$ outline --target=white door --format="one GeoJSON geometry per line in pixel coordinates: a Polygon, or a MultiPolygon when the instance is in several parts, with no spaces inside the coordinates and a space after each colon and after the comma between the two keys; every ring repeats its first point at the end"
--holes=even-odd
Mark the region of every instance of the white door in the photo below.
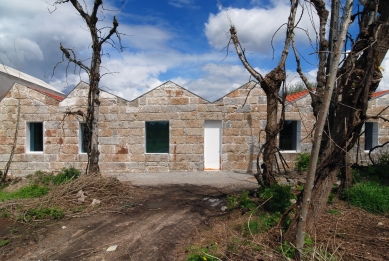
{"type": "Polygon", "coordinates": [[[221,170],[221,147],[222,125],[222,121],[216,120],[205,120],[204,127],[204,170],[221,170]]]}

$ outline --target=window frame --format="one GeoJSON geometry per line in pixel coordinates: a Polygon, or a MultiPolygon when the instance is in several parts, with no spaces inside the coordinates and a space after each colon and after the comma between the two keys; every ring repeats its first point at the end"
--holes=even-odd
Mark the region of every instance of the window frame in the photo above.
{"type": "Polygon", "coordinates": [[[78,135],[79,133],[78,137],[79,135],[78,144],[78,153],[81,154],[87,154],[87,144],[85,144],[85,151],[83,151],[84,134],[84,132],[82,127],[84,124],[86,128],[86,123],[84,122],[79,122],[79,130],[78,135]]]}
{"type": "Polygon", "coordinates": [[[33,121],[29,122],[26,122],[26,142],[25,147],[27,155],[28,154],[43,154],[44,152],[45,147],[44,136],[45,130],[44,121],[33,121]],[[41,123],[42,125],[42,150],[31,150],[31,124],[35,124],[37,123],[41,123]]]}
{"type": "Polygon", "coordinates": [[[375,147],[375,146],[379,145],[379,133],[378,122],[365,122],[364,127],[364,150],[365,152],[369,152],[371,148],[375,147]],[[367,143],[367,135],[371,135],[371,137],[369,137],[370,148],[367,149],[366,147],[367,143]],[[366,126],[371,126],[367,130],[366,126]]]}
{"type": "Polygon", "coordinates": [[[157,120],[153,121],[145,121],[144,136],[144,153],[147,154],[162,154],[166,155],[170,154],[170,122],[167,120],[157,120]],[[147,123],[151,123],[154,122],[166,122],[168,125],[168,146],[167,148],[168,152],[147,152],[147,123]]]}
{"type": "Polygon", "coordinates": [[[301,120],[286,120],[284,121],[284,125],[285,127],[285,122],[295,122],[295,124],[291,127],[293,128],[292,137],[292,149],[282,149],[281,146],[281,138],[282,132],[284,129],[279,132],[278,137],[278,146],[280,151],[284,153],[296,153],[301,152],[301,120]]]}

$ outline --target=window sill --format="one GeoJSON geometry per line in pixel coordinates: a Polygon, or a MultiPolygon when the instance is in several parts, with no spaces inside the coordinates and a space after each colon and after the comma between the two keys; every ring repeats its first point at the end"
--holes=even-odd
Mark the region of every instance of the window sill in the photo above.
{"type": "Polygon", "coordinates": [[[44,154],[44,152],[42,151],[26,151],[26,154],[44,154]]]}
{"type": "Polygon", "coordinates": [[[300,151],[294,150],[280,150],[281,153],[300,153],[300,151]]]}
{"type": "Polygon", "coordinates": [[[145,151],[145,155],[168,155],[171,153],[146,153],[145,151]]]}

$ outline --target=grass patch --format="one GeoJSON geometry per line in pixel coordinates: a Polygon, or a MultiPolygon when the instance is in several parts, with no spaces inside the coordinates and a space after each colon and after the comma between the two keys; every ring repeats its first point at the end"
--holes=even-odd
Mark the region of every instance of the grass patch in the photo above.
{"type": "Polygon", "coordinates": [[[221,259],[217,258],[221,255],[216,253],[218,246],[217,242],[213,242],[215,243],[210,244],[206,247],[201,247],[193,245],[192,245],[188,248],[185,250],[189,253],[188,256],[187,261],[216,261],[221,259]]]}
{"type": "Polygon", "coordinates": [[[68,167],[70,168],[62,168],[60,172],[56,175],[51,174],[40,171],[41,170],[37,171],[32,175],[28,176],[29,180],[30,178],[30,183],[48,186],[52,184],[58,186],[69,182],[72,180],[79,178],[81,174],[81,172],[73,167],[68,167]]]}
{"type": "Polygon", "coordinates": [[[341,198],[349,201],[353,205],[362,208],[371,213],[385,213],[389,212],[389,187],[383,186],[376,182],[364,182],[356,184],[347,191],[341,194],[341,198]]]}
{"type": "Polygon", "coordinates": [[[60,219],[64,217],[65,216],[64,211],[60,208],[55,207],[51,208],[47,207],[48,208],[41,208],[29,209],[26,214],[24,219],[26,220],[24,221],[30,222],[34,220],[54,219],[60,219]]]}
{"type": "Polygon", "coordinates": [[[278,212],[272,213],[274,214],[265,213],[257,214],[259,215],[255,218],[251,219],[243,225],[244,231],[244,235],[248,235],[252,234],[254,235],[260,233],[269,231],[272,227],[276,226],[282,215],[282,214],[278,212]]]}
{"type": "Polygon", "coordinates": [[[8,192],[0,191],[0,201],[3,201],[15,199],[36,198],[40,197],[48,193],[49,189],[47,187],[39,185],[34,184],[24,187],[23,187],[16,191],[12,192],[8,192]]]}
{"type": "Polygon", "coordinates": [[[341,215],[341,212],[339,210],[335,209],[330,209],[332,210],[328,210],[328,213],[332,215],[341,215]]]}
{"type": "Polygon", "coordinates": [[[9,239],[5,239],[5,240],[0,241],[0,247],[2,247],[10,243],[10,240],[9,239]]]}

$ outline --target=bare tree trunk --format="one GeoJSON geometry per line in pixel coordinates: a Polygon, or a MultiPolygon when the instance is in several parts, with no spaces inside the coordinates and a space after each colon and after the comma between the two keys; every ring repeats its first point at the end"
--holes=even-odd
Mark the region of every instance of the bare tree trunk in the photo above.
{"type": "MultiPolygon", "coordinates": [[[[317,168],[313,184],[313,188],[311,198],[307,212],[305,223],[305,229],[310,234],[314,234],[316,222],[326,207],[327,200],[339,172],[339,167],[343,162],[348,151],[353,148],[358,139],[362,127],[364,123],[368,118],[366,114],[368,106],[368,101],[371,95],[376,89],[382,77],[379,67],[387,52],[389,47],[389,6],[388,1],[380,1],[378,7],[378,12],[382,15],[373,22],[369,24],[371,11],[365,11],[361,13],[360,35],[351,50],[338,72],[339,81],[337,89],[339,102],[335,106],[335,112],[334,122],[330,131],[331,135],[325,142],[321,144],[322,149],[320,153],[321,162],[317,168]]],[[[296,215],[287,231],[285,235],[285,240],[289,241],[293,241],[297,231],[297,225],[300,217],[296,215]]],[[[320,104],[315,104],[314,107],[320,107],[320,104]]]]}
{"type": "Polygon", "coordinates": [[[99,88],[100,76],[102,45],[108,41],[113,47],[115,45],[110,38],[115,34],[119,41],[120,50],[122,50],[120,34],[117,30],[119,24],[114,16],[113,18],[113,24],[108,33],[103,34],[103,28],[99,29],[97,27],[98,18],[97,15],[99,9],[103,4],[103,0],[94,0],[93,8],[91,14],[85,12],[81,4],[76,0],[57,0],[54,4],[54,6],[65,3],[70,2],[87,24],[92,41],[92,48],[93,52],[90,66],[84,65],[82,61],[77,59],[73,50],[65,48],[60,44],[60,48],[69,63],[71,62],[85,70],[89,75],[89,82],[88,105],[86,119],[87,130],[85,136],[87,144],[88,164],[87,163],[86,173],[96,175],[100,174],[99,163],[99,136],[98,132],[99,112],[99,107],[100,103],[99,96],[100,92],[99,88]]]}
{"type": "Polygon", "coordinates": [[[333,90],[336,82],[338,67],[341,55],[342,48],[346,38],[351,21],[352,0],[347,0],[346,3],[341,27],[335,47],[333,49],[334,53],[330,56],[331,58],[329,66],[329,75],[324,95],[317,120],[310,160],[308,170],[306,183],[304,188],[302,202],[298,220],[296,238],[296,247],[295,256],[296,260],[301,260],[302,249],[304,245],[305,223],[311,200],[311,194],[313,187],[314,179],[316,171],[316,166],[318,158],[324,127],[325,126],[331,100],[333,90]]]}
{"type": "Polygon", "coordinates": [[[285,81],[286,77],[284,66],[288,55],[290,46],[293,36],[295,25],[295,19],[299,0],[291,1],[291,10],[288,20],[284,48],[279,63],[273,70],[264,77],[253,68],[247,60],[243,49],[238,38],[236,28],[231,25],[230,32],[232,41],[239,57],[246,70],[257,80],[267,96],[267,124],[265,130],[266,136],[266,140],[263,146],[263,158],[264,166],[262,176],[262,180],[260,176],[260,168],[258,168],[258,172],[255,176],[259,184],[267,187],[276,182],[275,177],[276,152],[278,151],[277,136],[283,125],[283,120],[282,116],[279,123],[278,120],[278,108],[279,104],[282,100],[279,93],[283,82],[285,81]]]}

